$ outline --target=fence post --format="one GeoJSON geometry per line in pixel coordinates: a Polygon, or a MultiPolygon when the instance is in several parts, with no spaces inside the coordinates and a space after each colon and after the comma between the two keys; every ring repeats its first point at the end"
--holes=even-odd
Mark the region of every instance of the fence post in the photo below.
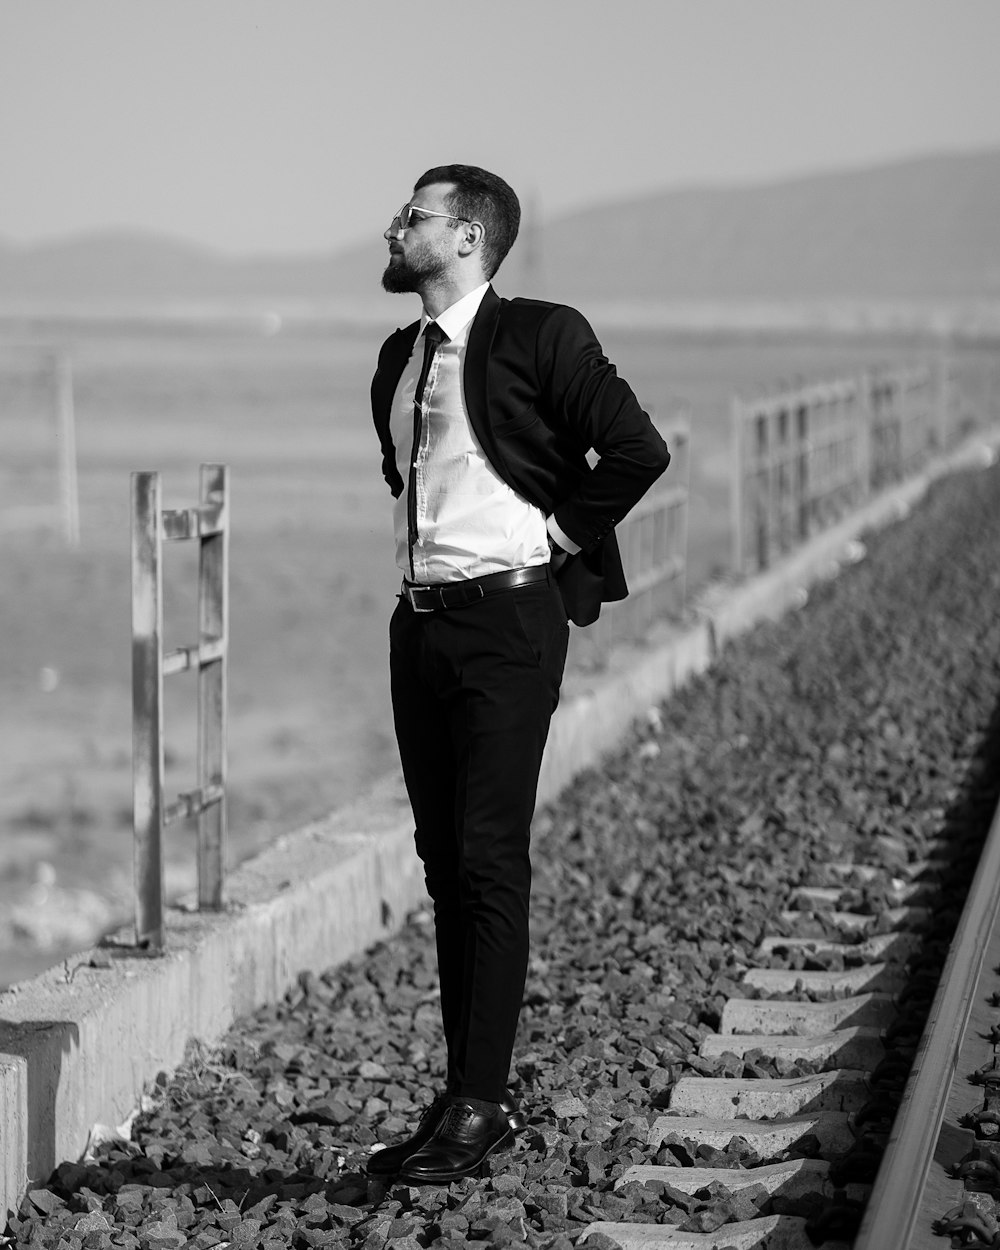
{"type": "Polygon", "coordinates": [[[163,943],[164,888],[162,861],[162,838],[163,818],[162,783],[164,764],[163,739],[162,584],[162,536],[160,522],[160,482],[158,473],[138,472],[131,477],[132,524],[131,541],[132,587],[133,788],[135,924],[137,946],[161,950],[163,943]]]}
{"type": "Polygon", "coordinates": [[[953,434],[951,427],[951,411],[952,407],[950,377],[951,371],[949,347],[947,341],[943,341],[939,350],[936,363],[937,389],[936,397],[938,438],[940,450],[947,450],[951,445],[953,434]]]}
{"type": "Polygon", "coordinates": [[[775,444],[774,413],[769,404],[757,411],[755,422],[755,478],[753,511],[756,527],[756,563],[754,573],[769,568],[777,529],[776,521],[778,514],[774,452],[775,444]],[[763,490],[760,484],[763,477],[763,490]]]}
{"type": "Polygon", "coordinates": [[[745,440],[743,406],[739,396],[733,395],[731,409],[733,460],[733,469],[731,499],[733,542],[732,555],[732,571],[737,577],[744,573],[745,549],[746,502],[745,459],[745,440]]]}
{"type": "Polygon", "coordinates": [[[222,908],[225,864],[228,607],[228,467],[220,465],[201,466],[200,501],[197,507],[162,512],[158,473],[132,474],[133,778],[137,944],[156,950],[163,949],[164,888],[162,845],[164,827],[176,819],[198,817],[198,902],[201,909],[222,908]],[[170,805],[164,805],[163,684],[164,677],[198,668],[198,787],[170,805]],[[199,539],[199,643],[163,654],[162,547],[166,540],[199,539]]]}
{"type": "Polygon", "coordinates": [[[74,549],[79,546],[80,534],[76,441],[72,369],[69,357],[58,353],[53,358],[56,392],[56,409],[60,488],[60,500],[64,535],[67,545],[74,549]]]}
{"type": "Polygon", "coordinates": [[[806,541],[809,536],[813,511],[810,496],[812,485],[810,478],[810,454],[812,450],[811,432],[817,427],[816,417],[817,401],[815,397],[808,397],[800,392],[797,401],[793,402],[791,409],[793,427],[792,432],[796,447],[796,538],[799,543],[806,541]]]}
{"type": "Polygon", "coordinates": [[[199,665],[198,784],[202,797],[198,820],[198,888],[200,908],[222,908],[225,866],[226,810],[227,664],[229,611],[228,594],[228,466],[202,465],[200,481],[200,498],[202,506],[221,505],[216,530],[201,538],[199,564],[199,648],[203,655],[199,665]]]}
{"type": "Polygon", "coordinates": [[[680,581],[679,602],[682,609],[686,603],[688,590],[688,555],[691,465],[690,442],[691,436],[690,432],[693,428],[693,413],[690,407],[685,406],[681,411],[681,418],[687,424],[683,439],[684,456],[683,461],[683,480],[684,504],[680,512],[680,519],[678,545],[683,561],[683,570],[680,581]]]}
{"type": "Polygon", "coordinates": [[[874,483],[874,409],[872,393],[873,384],[871,372],[866,370],[859,375],[857,383],[856,403],[858,438],[858,472],[861,501],[865,501],[872,496],[874,483]]]}

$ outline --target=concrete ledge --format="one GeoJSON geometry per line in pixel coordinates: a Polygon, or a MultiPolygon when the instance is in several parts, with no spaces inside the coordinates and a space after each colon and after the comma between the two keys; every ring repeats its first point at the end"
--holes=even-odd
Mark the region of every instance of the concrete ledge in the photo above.
{"type": "MultiPolygon", "coordinates": [[[[128,937],[0,994],[0,1212],[7,1216],[30,1184],[44,1178],[58,1162],[82,1156],[92,1125],[123,1123],[156,1073],[176,1067],[191,1036],[214,1041],[239,1017],[283,996],[302,969],[318,971],[343,961],[396,930],[409,912],[426,901],[401,781],[391,776],[357,803],[282,839],[229,876],[227,911],[217,914],[171,909],[168,953],[153,959],[132,951],[128,937]]],[[[1000,426],[883,496],[760,576],[738,586],[712,589],[696,606],[694,624],[618,654],[598,677],[569,679],[549,737],[539,788],[539,802],[553,800],[572,778],[615,746],[634,718],[710,665],[724,640],[803,601],[809,583],[835,573],[860,534],[905,514],[936,476],[994,460],[1000,441],[1000,426]]]]}
{"type": "Polygon", "coordinates": [[[26,1167],[28,1123],[27,1091],[28,1085],[26,1063],[21,1057],[0,1054],[0,1217],[4,1217],[8,1206],[12,1206],[23,1190],[27,1179],[26,1167]]]}

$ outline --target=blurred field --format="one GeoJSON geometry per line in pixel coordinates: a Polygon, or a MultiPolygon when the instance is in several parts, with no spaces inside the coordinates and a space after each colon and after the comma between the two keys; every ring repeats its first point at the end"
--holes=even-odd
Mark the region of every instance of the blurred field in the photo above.
{"type": "MultiPolygon", "coordinates": [[[[81,547],[69,553],[55,531],[36,527],[0,531],[0,916],[54,889],[84,887],[104,901],[109,918],[127,918],[131,909],[129,594],[129,476],[137,468],[163,472],[165,507],[194,504],[201,461],[231,464],[233,499],[230,742],[232,861],[353,796],[359,788],[396,766],[387,690],[385,632],[399,576],[393,567],[389,495],[381,480],[367,392],[378,344],[387,327],[287,326],[271,336],[249,326],[155,327],[66,324],[56,329],[73,362],[80,481],[81,547]]],[[[601,334],[607,351],[644,403],[659,415],[688,403],[692,411],[691,585],[728,567],[729,396],[783,379],[831,377],[873,363],[928,355],[915,345],[848,337],[689,334],[611,329],[601,334]]],[[[10,344],[52,337],[53,327],[6,325],[0,359],[0,514],[56,489],[45,441],[43,384],[10,344]]],[[[172,792],[194,785],[194,678],[187,675],[167,682],[168,781],[172,792]]],[[[194,641],[194,544],[167,547],[167,646],[194,641]]],[[[169,829],[170,890],[191,884],[194,866],[192,829],[169,829]]],[[[9,951],[0,985],[25,971],[36,957],[9,951]]],[[[51,935],[56,947],[74,940],[65,932],[51,935]]]]}

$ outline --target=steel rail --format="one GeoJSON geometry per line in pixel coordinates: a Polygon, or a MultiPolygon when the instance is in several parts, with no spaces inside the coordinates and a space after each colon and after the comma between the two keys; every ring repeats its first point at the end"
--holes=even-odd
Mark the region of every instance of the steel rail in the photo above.
{"type": "Polygon", "coordinates": [[[852,1250],[910,1250],[921,1210],[921,1199],[928,1182],[958,1064],[962,1041],[968,1027],[977,988],[990,945],[989,936],[1000,920],[1000,808],[998,804],[949,953],[866,1210],[852,1250]]]}

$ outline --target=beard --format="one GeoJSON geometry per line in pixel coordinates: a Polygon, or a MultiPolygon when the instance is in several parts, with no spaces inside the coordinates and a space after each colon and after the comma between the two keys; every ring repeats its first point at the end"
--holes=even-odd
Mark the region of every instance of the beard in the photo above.
{"type": "Polygon", "coordinates": [[[408,258],[399,253],[393,255],[383,273],[381,281],[384,291],[391,293],[418,293],[426,283],[440,279],[447,271],[447,263],[441,258],[436,256],[428,249],[416,249],[408,258]]]}

